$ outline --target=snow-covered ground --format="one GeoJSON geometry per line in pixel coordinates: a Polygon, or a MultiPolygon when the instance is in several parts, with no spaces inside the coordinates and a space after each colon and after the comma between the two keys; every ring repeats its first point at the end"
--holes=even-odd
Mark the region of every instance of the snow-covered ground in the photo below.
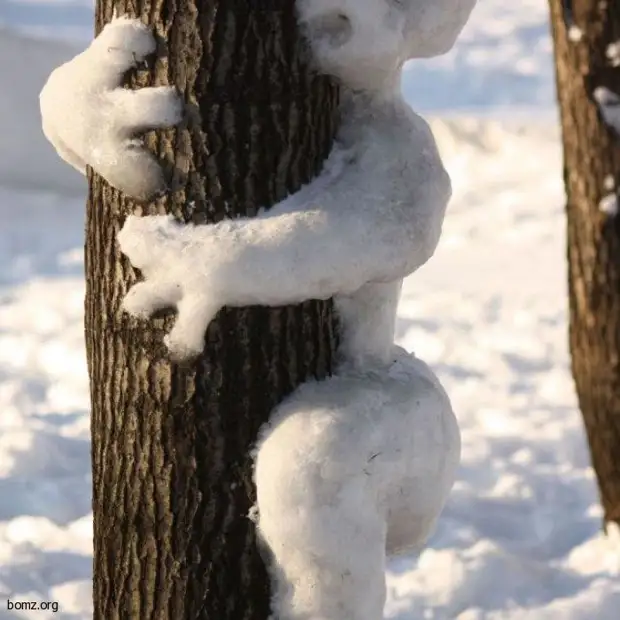
{"type": "MultiPolygon", "coordinates": [[[[387,617],[396,620],[616,620],[620,615],[620,585],[612,564],[618,555],[599,534],[601,513],[568,367],[561,156],[555,114],[546,3],[541,0],[481,0],[459,47],[447,57],[407,68],[403,85],[411,101],[433,117],[433,126],[456,188],[437,255],[405,284],[398,326],[398,340],[435,367],[452,397],[463,435],[462,466],[452,496],[429,546],[419,555],[390,563],[387,617]]],[[[45,37],[85,42],[91,34],[91,0],[0,0],[0,221],[0,619],[49,617],[82,620],[90,617],[91,534],[88,390],[82,331],[82,253],[84,180],[59,163],[40,135],[36,95],[46,73],[73,49],[45,37]],[[58,613],[7,611],[7,599],[58,601],[58,613]],[[22,38],[25,31],[36,34],[38,42],[22,38]]]]}

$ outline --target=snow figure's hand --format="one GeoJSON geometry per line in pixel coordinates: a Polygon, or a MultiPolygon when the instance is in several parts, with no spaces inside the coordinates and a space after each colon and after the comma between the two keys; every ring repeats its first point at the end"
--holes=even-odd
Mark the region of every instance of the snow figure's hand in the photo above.
{"type": "MultiPolygon", "coordinates": [[[[141,271],[145,279],[131,288],[123,302],[123,309],[133,316],[147,318],[160,309],[175,308],[178,312],[174,327],[164,340],[174,360],[185,360],[199,355],[204,347],[204,335],[209,324],[224,304],[214,277],[217,263],[203,261],[197,264],[193,260],[195,253],[191,250],[194,241],[188,233],[195,228],[175,221],[172,216],[153,216],[143,217],[129,216],[118,236],[121,251],[128,257],[134,267],[141,271]]],[[[201,226],[201,242],[205,248],[205,238],[216,226],[201,226]]]]}
{"type": "Polygon", "coordinates": [[[40,103],[43,133],[65,161],[85,175],[86,166],[90,166],[113,186],[135,198],[145,200],[167,190],[164,175],[157,158],[146,150],[137,135],[152,129],[172,127],[181,121],[183,114],[183,103],[174,87],[164,86],[131,90],[121,87],[124,74],[155,52],[156,44],[152,31],[138,20],[122,17],[111,20],[85,51],[52,72],[40,95],[40,103]]]}

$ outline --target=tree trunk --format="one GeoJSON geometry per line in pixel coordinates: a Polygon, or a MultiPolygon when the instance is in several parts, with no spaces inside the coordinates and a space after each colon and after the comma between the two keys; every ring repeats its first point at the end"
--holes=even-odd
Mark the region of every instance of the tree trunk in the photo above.
{"type": "Polygon", "coordinates": [[[620,67],[614,65],[611,44],[620,40],[620,3],[595,0],[550,0],[556,62],[557,85],[563,133],[564,171],[567,199],[570,328],[570,346],[573,375],[588,437],[593,465],[597,475],[605,521],[620,523],[620,220],[617,214],[620,173],[620,135],[607,123],[599,104],[600,92],[596,89],[603,87],[620,94],[620,67]]]}
{"type": "MultiPolygon", "coordinates": [[[[120,309],[122,298],[137,277],[114,240],[127,214],[140,207],[91,174],[86,231],[86,346],[91,390],[94,535],[94,619],[98,620],[197,619],[220,620],[266,620],[269,614],[269,583],[257,549],[254,525],[247,516],[254,502],[251,451],[258,431],[275,405],[305,379],[330,373],[336,341],[336,327],[331,302],[308,302],[299,307],[224,309],[207,332],[205,353],[194,364],[179,365],[169,362],[162,339],[172,324],[170,315],[147,321],[130,320],[120,309]]],[[[98,1],[96,12],[97,33],[112,16],[113,7],[153,25],[161,40],[154,67],[130,78],[133,85],[176,84],[190,109],[189,120],[181,130],[150,133],[146,142],[161,155],[174,192],[141,209],[143,213],[173,213],[186,221],[211,222],[238,215],[254,215],[260,206],[269,206],[316,175],[330,149],[337,120],[337,89],[328,79],[310,76],[297,32],[293,0],[269,0],[259,3],[238,0],[98,1]]]]}

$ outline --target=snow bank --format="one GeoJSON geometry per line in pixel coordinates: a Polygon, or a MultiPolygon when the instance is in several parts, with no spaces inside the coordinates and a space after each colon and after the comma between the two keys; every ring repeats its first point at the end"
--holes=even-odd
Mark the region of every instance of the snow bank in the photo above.
{"type": "MultiPolygon", "coordinates": [[[[620,595],[620,582],[608,565],[609,546],[600,535],[601,513],[569,370],[566,337],[566,304],[563,194],[558,130],[538,122],[507,126],[497,122],[452,119],[430,121],[454,184],[455,197],[447,212],[444,234],[434,259],[405,282],[397,326],[398,343],[427,359],[450,393],[463,436],[462,463],[455,488],[430,544],[420,557],[405,557],[389,565],[387,619],[453,620],[616,620],[620,595]]],[[[0,228],[0,578],[0,601],[8,591],[25,599],[59,600],[62,618],[90,619],[91,533],[88,389],[82,329],[82,270],[83,201],[30,192],[0,191],[0,220],[10,225],[0,228]]],[[[34,611],[28,618],[47,617],[34,611]]]]}

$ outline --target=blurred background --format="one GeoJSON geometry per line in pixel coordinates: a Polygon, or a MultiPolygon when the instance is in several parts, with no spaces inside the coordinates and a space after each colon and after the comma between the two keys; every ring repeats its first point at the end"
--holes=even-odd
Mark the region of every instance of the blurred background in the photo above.
{"type": "MultiPolygon", "coordinates": [[[[547,3],[542,0],[481,0],[454,51],[434,61],[410,63],[403,72],[403,89],[411,105],[429,119],[455,186],[437,255],[405,283],[397,328],[398,341],[433,366],[448,390],[460,422],[463,440],[462,462],[457,483],[430,544],[420,555],[402,558],[389,564],[386,618],[455,620],[618,620],[620,605],[620,586],[616,574],[620,543],[600,536],[601,512],[569,369],[567,330],[564,197],[547,3]]],[[[84,620],[91,617],[90,588],[92,520],[90,501],[89,404],[82,321],[85,180],[61,162],[41,134],[37,95],[51,70],[87,45],[93,34],[92,0],[0,0],[0,619],[21,618],[84,620]],[[6,609],[6,599],[58,601],[59,612],[13,612],[6,609]]]]}

